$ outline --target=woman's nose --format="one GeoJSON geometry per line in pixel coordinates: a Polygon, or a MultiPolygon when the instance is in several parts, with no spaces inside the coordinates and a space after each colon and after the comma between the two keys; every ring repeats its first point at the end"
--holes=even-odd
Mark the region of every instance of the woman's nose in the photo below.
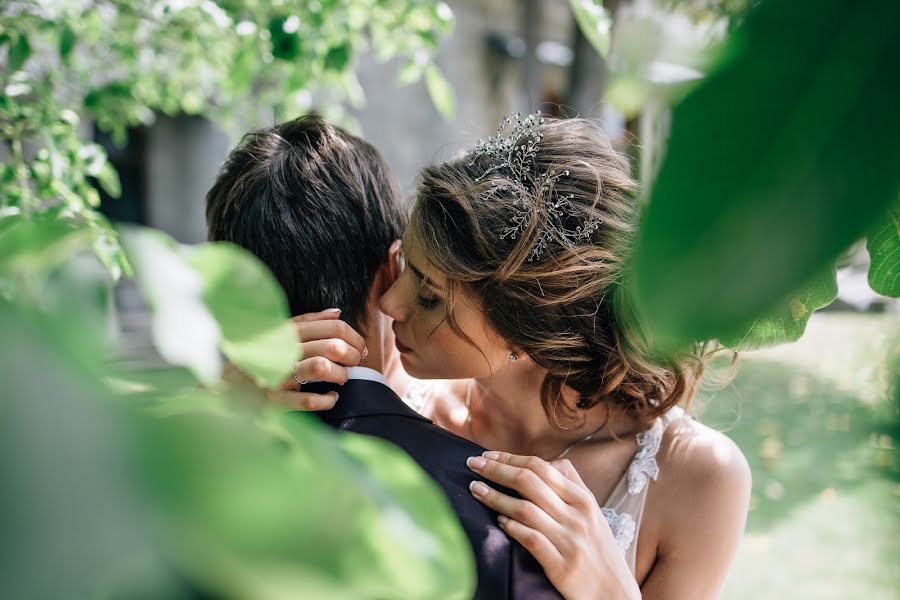
{"type": "Polygon", "coordinates": [[[407,320],[409,313],[408,307],[403,300],[404,295],[402,292],[402,277],[399,277],[381,297],[379,301],[379,306],[382,312],[396,321],[403,322],[407,320]]]}

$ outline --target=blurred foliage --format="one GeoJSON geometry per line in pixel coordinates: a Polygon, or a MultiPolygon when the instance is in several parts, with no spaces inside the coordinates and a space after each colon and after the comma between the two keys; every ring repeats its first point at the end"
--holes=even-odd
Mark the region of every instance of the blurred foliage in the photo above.
{"type": "Polygon", "coordinates": [[[442,491],[404,452],[376,438],[336,433],[308,415],[261,407],[263,390],[233,386],[219,379],[219,348],[260,382],[281,381],[290,370],[298,347],[283,293],[257,258],[228,243],[181,247],[154,230],[126,229],[121,236],[154,312],[156,348],[171,362],[189,367],[135,376],[106,361],[110,351],[101,324],[82,308],[99,303],[91,313],[103,315],[106,298],[92,285],[74,285],[60,273],[72,273],[78,260],[94,262],[95,283],[103,290],[108,276],[79,228],[39,216],[31,220],[9,217],[0,221],[1,274],[17,286],[26,274],[29,291],[0,302],[0,377],[4,382],[0,413],[0,478],[6,491],[0,499],[2,578],[10,597],[167,597],[280,598],[470,597],[474,590],[474,562],[470,545],[442,491]],[[55,297],[54,286],[64,289],[66,302],[33,302],[32,297],[55,297]],[[215,335],[198,332],[198,320],[211,329],[215,335]]]}
{"type": "Polygon", "coordinates": [[[578,25],[585,37],[600,55],[604,57],[608,55],[610,47],[610,38],[612,23],[612,17],[607,9],[603,5],[602,0],[570,0],[570,4],[578,25]]]}
{"type": "Polygon", "coordinates": [[[235,246],[221,243],[187,247],[152,229],[116,230],[98,211],[98,186],[115,198],[122,191],[104,148],[91,141],[93,125],[124,144],[129,126],[151,124],[156,113],[206,115],[235,133],[316,109],[332,120],[346,120],[345,105],[359,106],[366,100],[355,73],[357,58],[371,49],[378,60],[402,59],[402,83],[424,78],[437,107],[446,115],[454,113],[454,93],[432,61],[439,41],[452,28],[453,14],[445,4],[418,0],[220,1],[43,0],[0,5],[0,155],[0,329],[0,378],[5,383],[0,408],[2,504],[0,554],[4,593],[10,597],[467,598],[475,591],[474,566],[470,545],[443,493],[405,453],[375,438],[336,433],[303,414],[262,411],[266,392],[288,377],[300,352],[284,294],[269,271],[253,256],[235,246]],[[133,274],[152,312],[153,342],[168,368],[134,373],[109,363],[112,281],[133,274]],[[223,355],[260,387],[223,381],[223,355]]]}
{"type": "Polygon", "coordinates": [[[223,414],[189,407],[166,419],[150,415],[140,405],[99,385],[109,368],[102,363],[102,353],[67,319],[42,316],[1,303],[0,324],[4,334],[0,352],[0,377],[5,381],[0,422],[0,473],[5,491],[0,500],[2,528],[0,571],[8,597],[185,597],[264,598],[471,597],[474,587],[472,556],[468,542],[442,492],[401,450],[374,438],[335,434],[306,414],[270,412],[254,415],[233,410],[223,414]]]}
{"type": "MultiPolygon", "coordinates": [[[[658,342],[663,346],[713,338],[755,347],[798,338],[811,311],[834,297],[833,261],[888,211],[900,188],[900,116],[896,109],[900,44],[893,27],[900,19],[900,3],[881,0],[861,6],[848,0],[772,0],[753,6],[733,32],[711,72],[673,109],[671,137],[644,216],[634,259],[636,292],[658,342]]],[[[875,239],[875,280],[896,272],[899,256],[889,250],[897,244],[897,227],[886,227],[875,239]]]]}
{"type": "Polygon", "coordinates": [[[313,2],[206,0],[157,0],[137,3],[130,0],[42,0],[34,2],[4,2],[0,9],[0,134],[10,158],[0,165],[0,209],[16,207],[25,215],[53,211],[58,217],[77,220],[92,234],[95,250],[115,278],[130,271],[111,225],[96,210],[100,200],[95,184],[115,198],[120,194],[119,180],[102,147],[89,141],[92,129],[79,121],[84,116],[123,145],[129,127],[152,124],[156,113],[206,115],[236,135],[255,127],[317,110],[332,120],[348,120],[344,106],[361,106],[366,99],[355,73],[357,57],[371,50],[381,62],[397,57],[405,62],[403,82],[411,82],[427,75],[429,89],[443,115],[453,113],[454,94],[433,62],[439,40],[452,29],[453,15],[445,3],[422,0],[320,0],[313,2]]]}

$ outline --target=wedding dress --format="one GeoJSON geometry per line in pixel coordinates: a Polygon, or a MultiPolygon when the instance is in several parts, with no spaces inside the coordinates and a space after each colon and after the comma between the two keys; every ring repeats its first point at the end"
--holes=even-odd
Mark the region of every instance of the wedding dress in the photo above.
{"type": "MultiPolygon", "coordinates": [[[[625,472],[601,509],[609,524],[619,549],[622,553],[632,573],[636,575],[636,553],[638,537],[650,480],[656,480],[659,474],[659,468],[656,459],[664,433],[669,424],[683,417],[685,413],[681,407],[674,407],[665,414],[657,418],[649,428],[636,435],[638,449],[625,472]]],[[[431,382],[413,379],[402,399],[415,410],[420,413],[426,410],[430,404],[432,387],[431,382]]]]}
{"type": "Polygon", "coordinates": [[[643,514],[650,479],[656,480],[659,474],[659,469],[656,459],[665,430],[670,423],[684,416],[684,410],[679,407],[673,407],[665,415],[658,417],[650,427],[636,436],[638,450],[615,488],[601,509],[611,528],[619,548],[624,556],[632,574],[636,574],[636,559],[637,539],[643,514]]]}

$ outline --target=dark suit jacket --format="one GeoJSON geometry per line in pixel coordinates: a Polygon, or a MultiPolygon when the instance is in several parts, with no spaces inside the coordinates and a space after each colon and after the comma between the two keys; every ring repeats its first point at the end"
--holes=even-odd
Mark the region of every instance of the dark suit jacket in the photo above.
{"type": "MultiPolygon", "coordinates": [[[[497,524],[497,513],[487,508],[471,495],[468,484],[477,477],[465,464],[467,457],[480,455],[485,449],[437,426],[411,409],[388,387],[380,383],[366,380],[350,380],[340,388],[340,397],[334,409],[317,413],[324,422],[338,429],[380,437],[394,443],[410,455],[444,490],[458,516],[471,543],[476,560],[478,580],[475,599],[498,600],[509,598],[537,600],[562,598],[546,577],[539,563],[522,547],[503,532],[497,524]]],[[[322,392],[336,387],[315,382],[304,387],[306,391],[322,392]]]]}

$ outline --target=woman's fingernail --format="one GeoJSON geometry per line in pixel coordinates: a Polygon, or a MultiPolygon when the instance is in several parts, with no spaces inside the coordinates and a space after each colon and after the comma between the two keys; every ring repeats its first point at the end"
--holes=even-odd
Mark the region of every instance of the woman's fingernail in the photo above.
{"type": "Polygon", "coordinates": [[[479,481],[472,481],[469,487],[472,493],[477,496],[484,496],[488,494],[489,488],[483,483],[479,481]]]}
{"type": "Polygon", "coordinates": [[[341,309],[339,308],[331,308],[323,311],[322,310],[323,314],[337,314],[341,313],[341,309]]]}
{"type": "Polygon", "coordinates": [[[466,462],[468,467],[474,470],[478,470],[483,469],[486,464],[486,460],[481,457],[469,457],[466,462]]]}
{"type": "Polygon", "coordinates": [[[499,460],[501,454],[497,451],[486,451],[481,455],[485,458],[491,460],[499,460]]]}
{"type": "Polygon", "coordinates": [[[498,521],[501,526],[505,526],[508,522],[509,518],[503,515],[498,515],[498,521]]]}
{"type": "Polygon", "coordinates": [[[364,347],[362,354],[362,358],[365,359],[368,355],[368,351],[367,347],[364,347]]]}

